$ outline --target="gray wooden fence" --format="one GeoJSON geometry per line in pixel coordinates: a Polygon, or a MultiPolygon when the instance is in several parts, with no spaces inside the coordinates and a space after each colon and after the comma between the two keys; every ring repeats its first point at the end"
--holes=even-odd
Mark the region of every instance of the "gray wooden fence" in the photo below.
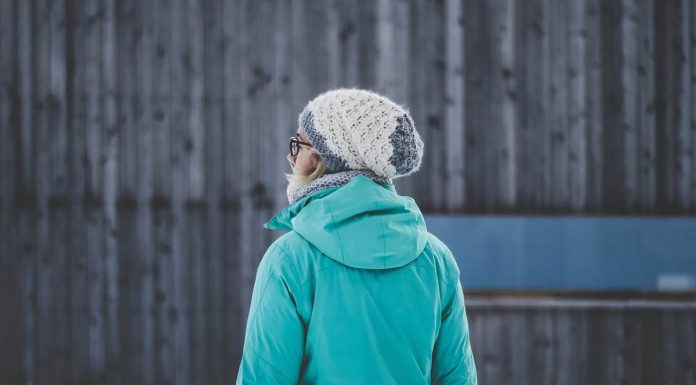
{"type": "Polygon", "coordinates": [[[396,182],[400,193],[414,196],[425,212],[696,214],[696,126],[694,112],[696,7],[692,1],[624,0],[369,1],[257,0],[94,0],[0,0],[0,384],[161,383],[230,383],[235,375],[255,270],[265,248],[278,233],[263,230],[261,224],[286,204],[282,173],[289,170],[285,159],[288,136],[296,130],[296,116],[310,98],[331,87],[358,86],[385,93],[410,109],[427,147],[421,172],[396,182]]]}
{"type": "Polygon", "coordinates": [[[477,365],[479,383],[489,385],[517,384],[526,385],[600,385],[621,384],[650,385],[667,384],[696,385],[696,300],[667,301],[643,300],[514,299],[483,297],[467,299],[467,307],[472,347],[477,365]]]}

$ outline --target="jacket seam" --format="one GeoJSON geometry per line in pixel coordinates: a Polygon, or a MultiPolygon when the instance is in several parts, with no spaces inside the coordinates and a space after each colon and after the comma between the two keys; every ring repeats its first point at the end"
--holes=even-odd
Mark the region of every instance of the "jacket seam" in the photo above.
{"type": "MultiPolygon", "coordinates": [[[[289,255],[283,251],[283,249],[276,245],[272,246],[280,250],[284,257],[272,265],[267,268],[269,272],[267,278],[265,282],[262,290],[259,296],[258,302],[260,303],[264,297],[273,275],[277,275],[275,270],[277,265],[282,261],[289,257],[289,255]]],[[[258,312],[258,303],[249,321],[250,325],[254,322],[258,312]]]]}
{"type": "Polygon", "coordinates": [[[293,383],[293,380],[288,377],[287,376],[287,375],[273,365],[262,355],[254,348],[250,346],[248,348],[253,351],[255,355],[263,361],[267,365],[276,372],[284,379],[289,383],[293,383]]]}
{"type": "MultiPolygon", "coordinates": [[[[324,202],[323,204],[327,207],[327,211],[331,218],[332,222],[332,223],[336,223],[333,213],[328,204],[328,202],[324,202]]],[[[336,229],[334,231],[338,240],[338,244],[343,244],[339,233],[336,229]]],[[[341,247],[341,263],[345,264],[345,261],[343,249],[341,247]]]]}
{"type": "MultiPolygon", "coordinates": [[[[294,303],[296,312],[302,321],[302,317],[299,313],[298,305],[300,300],[302,300],[304,289],[304,285],[299,283],[295,269],[292,269],[293,281],[298,284],[297,288],[298,292],[295,296],[295,300],[294,303]]],[[[281,247],[277,245],[274,245],[280,252],[284,257],[282,258],[273,265],[274,269],[283,261],[287,259],[291,259],[290,254],[281,247]]]]}
{"type": "MultiPolygon", "coordinates": [[[[385,231],[384,226],[383,219],[380,217],[378,217],[382,233],[383,247],[383,254],[382,258],[383,264],[383,268],[386,268],[386,250],[387,252],[386,240],[384,236],[385,231]]],[[[374,205],[376,210],[379,210],[379,207],[377,202],[376,201],[374,205]]]]}

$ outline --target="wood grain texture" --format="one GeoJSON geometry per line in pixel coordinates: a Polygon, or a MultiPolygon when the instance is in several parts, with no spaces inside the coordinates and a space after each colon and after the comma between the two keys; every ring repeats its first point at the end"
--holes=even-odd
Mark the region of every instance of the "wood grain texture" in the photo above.
{"type": "MultiPolygon", "coordinates": [[[[334,87],[360,87],[380,91],[408,109],[426,146],[420,172],[395,181],[398,192],[414,197],[424,213],[687,215],[696,214],[696,6],[687,0],[556,1],[552,0],[410,0],[350,1],[212,0],[94,1],[0,0],[0,282],[0,306],[13,314],[0,319],[0,383],[186,384],[235,382],[256,269],[268,245],[283,232],[265,230],[261,225],[286,206],[287,139],[297,128],[297,117],[309,99],[334,87]]],[[[694,382],[694,313],[669,306],[530,302],[530,307],[472,301],[471,324],[482,383],[558,384],[694,382]]]]}

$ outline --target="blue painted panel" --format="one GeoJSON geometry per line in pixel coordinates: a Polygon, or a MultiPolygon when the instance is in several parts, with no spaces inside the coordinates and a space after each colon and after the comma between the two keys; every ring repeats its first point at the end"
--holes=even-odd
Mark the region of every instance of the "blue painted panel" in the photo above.
{"type": "Polygon", "coordinates": [[[442,240],[452,251],[460,266],[462,286],[469,289],[567,289],[571,290],[656,289],[696,290],[696,218],[672,217],[548,217],[491,216],[425,216],[428,230],[442,240]]]}

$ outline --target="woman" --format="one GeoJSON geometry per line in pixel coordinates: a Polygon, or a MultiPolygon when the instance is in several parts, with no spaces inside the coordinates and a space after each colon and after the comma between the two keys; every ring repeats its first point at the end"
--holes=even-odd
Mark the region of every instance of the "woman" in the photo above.
{"type": "Polygon", "coordinates": [[[423,217],[413,198],[398,195],[391,180],[418,171],[423,153],[423,143],[408,112],[388,98],[366,90],[338,89],[319,95],[300,113],[298,134],[291,139],[288,158],[293,170],[287,190],[290,205],[265,224],[266,228],[288,231],[269,247],[258,268],[246,330],[242,360],[236,384],[477,384],[476,370],[468,336],[468,328],[458,267],[449,249],[426,229],[423,217]]]}

